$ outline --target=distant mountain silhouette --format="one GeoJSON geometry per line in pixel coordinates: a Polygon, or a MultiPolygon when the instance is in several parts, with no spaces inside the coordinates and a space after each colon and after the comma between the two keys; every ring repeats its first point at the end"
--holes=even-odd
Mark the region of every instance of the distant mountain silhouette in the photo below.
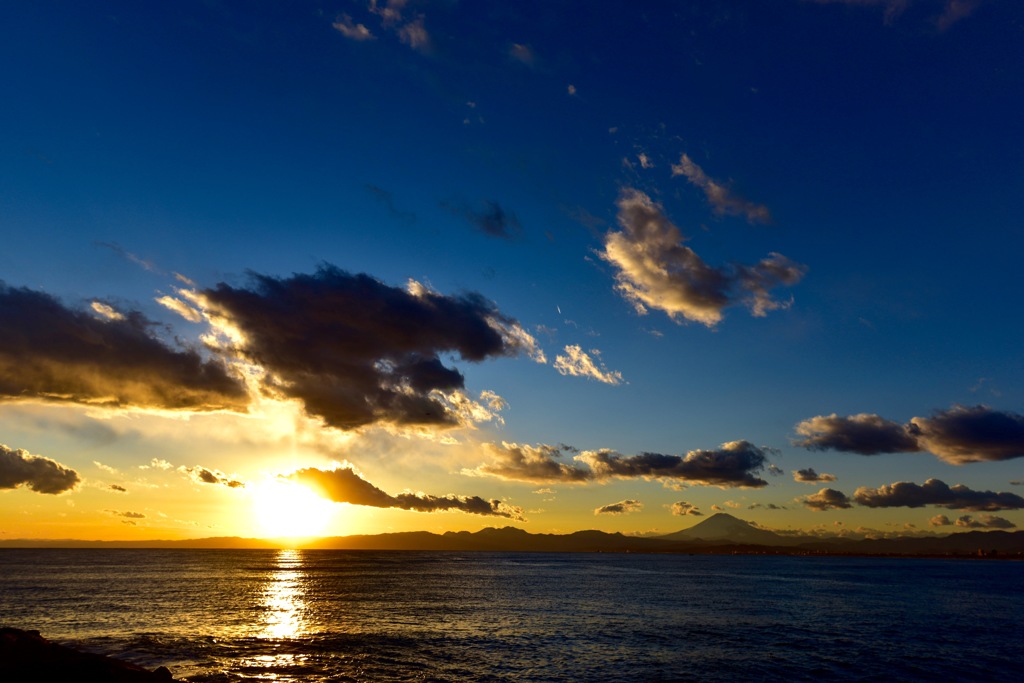
{"type": "Polygon", "coordinates": [[[727,513],[717,513],[690,528],[669,534],[655,537],[660,540],[671,541],[695,541],[718,542],[737,544],[751,544],[768,546],[785,545],[794,545],[793,540],[766,530],[760,529],[745,521],[737,518],[727,513]]]}
{"type": "Polygon", "coordinates": [[[167,541],[0,540],[0,547],[191,548],[275,549],[284,548],[372,550],[523,552],[635,552],[658,553],[733,553],[973,556],[1024,558],[1024,531],[975,531],[938,535],[905,536],[896,538],[851,540],[846,538],[779,534],[762,529],[726,513],[718,513],[687,529],[656,537],[643,537],[589,530],[565,534],[534,534],[515,527],[487,528],[474,532],[463,531],[438,534],[424,531],[302,539],[252,539],[228,537],[167,541]]]}

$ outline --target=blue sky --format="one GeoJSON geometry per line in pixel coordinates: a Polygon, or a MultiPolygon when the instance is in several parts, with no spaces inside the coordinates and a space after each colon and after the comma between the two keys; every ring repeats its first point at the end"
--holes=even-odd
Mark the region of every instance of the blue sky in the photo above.
{"type": "Polygon", "coordinates": [[[0,108],[0,267],[7,328],[19,331],[2,348],[0,505],[10,537],[255,535],[251,519],[304,470],[388,494],[361,505],[353,489],[335,490],[320,533],[461,529],[514,522],[534,531],[598,528],[628,532],[672,531],[700,519],[673,503],[728,511],[771,528],[877,533],[957,530],[935,516],[977,524],[1024,523],[1018,504],[1024,452],[1019,258],[1024,236],[1016,205],[1023,194],[1024,12],[1011,0],[809,0],[621,3],[363,2],[326,3],[21,3],[0,8],[0,59],[5,105],[0,108]],[[892,484],[966,485],[981,504],[925,496],[912,507],[892,484]],[[163,376],[169,391],[157,399],[134,387],[190,354],[206,374],[163,376]],[[354,317],[371,322],[373,340],[345,336],[354,317]],[[71,341],[99,337],[103,360],[71,341]],[[594,514],[601,506],[625,501],[629,514],[594,514]],[[353,296],[359,272],[380,285],[353,296]],[[228,390],[208,402],[212,372],[228,390]],[[819,481],[795,482],[793,472],[810,468],[819,481]],[[103,382],[71,381],[102,367],[103,382]],[[466,507],[475,497],[489,504],[481,515],[466,507]],[[596,454],[610,452],[613,465],[601,471],[596,454]],[[886,505],[866,504],[885,485],[886,505]]]}

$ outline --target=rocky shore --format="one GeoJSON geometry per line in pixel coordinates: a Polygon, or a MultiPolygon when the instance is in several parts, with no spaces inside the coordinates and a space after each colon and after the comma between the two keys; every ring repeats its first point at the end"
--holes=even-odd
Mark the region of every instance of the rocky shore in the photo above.
{"type": "Polygon", "coordinates": [[[171,683],[175,680],[166,667],[160,667],[153,671],[111,657],[80,651],[48,641],[37,631],[4,627],[0,629],[0,680],[9,683],[35,683],[39,681],[60,681],[70,683],[171,683]]]}

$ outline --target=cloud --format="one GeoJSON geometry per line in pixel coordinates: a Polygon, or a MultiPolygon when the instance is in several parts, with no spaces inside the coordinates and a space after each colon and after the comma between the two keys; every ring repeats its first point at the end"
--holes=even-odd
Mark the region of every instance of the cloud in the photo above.
{"type": "MultiPolygon", "coordinates": [[[[606,384],[617,385],[623,383],[621,372],[615,371],[609,371],[598,358],[597,362],[578,345],[566,345],[565,350],[566,355],[559,355],[555,357],[554,368],[563,375],[567,375],[590,378],[606,384]]],[[[591,353],[596,357],[600,357],[600,351],[592,348],[591,353]]]]}
{"type": "Polygon", "coordinates": [[[117,469],[94,460],[93,463],[97,468],[109,474],[119,474],[117,469]]]}
{"type": "Polygon", "coordinates": [[[976,491],[962,484],[958,484],[951,487],[938,479],[929,479],[922,486],[912,482],[898,482],[877,488],[861,487],[856,490],[853,497],[858,504],[872,508],[906,507],[914,508],[928,506],[967,511],[998,511],[1024,508],[1024,498],[1015,494],[1006,492],[976,491]]]}
{"type": "MultiPolygon", "coordinates": [[[[959,20],[969,17],[986,0],[925,0],[925,4],[936,6],[941,4],[942,8],[932,19],[939,31],[944,31],[959,20]]],[[[887,25],[891,24],[898,18],[913,4],[920,4],[918,0],[804,0],[818,4],[840,4],[869,7],[876,6],[884,9],[884,20],[887,25]]]]}
{"type": "Polygon", "coordinates": [[[765,316],[768,311],[788,307],[789,303],[773,299],[769,291],[777,287],[795,285],[803,276],[807,269],[774,252],[757,264],[750,266],[738,264],[717,268],[708,265],[691,249],[683,245],[684,238],[679,229],[665,216],[661,207],[641,191],[626,188],[618,200],[618,221],[622,231],[609,231],[605,236],[605,247],[600,256],[618,269],[616,289],[643,315],[649,307],[664,310],[676,323],[685,318],[713,328],[722,318],[724,308],[740,304],[747,306],[755,317],[765,316]]]}
{"type": "Polygon", "coordinates": [[[200,294],[209,317],[217,324],[237,331],[236,338],[228,342],[228,351],[266,370],[261,382],[264,391],[301,400],[307,412],[342,430],[376,424],[419,425],[442,427],[470,424],[472,414],[485,414],[466,408],[470,399],[465,395],[463,374],[441,363],[440,354],[455,354],[470,362],[524,353],[543,358],[532,335],[478,294],[443,296],[411,280],[406,290],[388,286],[365,274],[354,275],[327,264],[311,275],[299,274],[284,279],[253,273],[250,288],[237,288],[223,283],[200,294]]]}
{"type": "Polygon", "coordinates": [[[416,222],[416,214],[412,212],[399,209],[396,205],[391,192],[369,183],[366,188],[374,197],[376,200],[386,208],[391,216],[407,224],[412,224],[416,222]]]}
{"type": "Polygon", "coordinates": [[[242,482],[231,478],[222,472],[215,470],[210,470],[201,466],[191,467],[182,467],[177,468],[182,472],[188,475],[190,479],[197,483],[212,484],[220,484],[232,488],[241,488],[246,485],[242,482]]]}
{"type": "Polygon", "coordinates": [[[167,295],[155,299],[156,302],[168,309],[176,313],[186,320],[193,323],[200,323],[203,319],[201,313],[183,300],[167,295]]]}
{"type": "Polygon", "coordinates": [[[530,446],[504,442],[500,446],[486,443],[483,448],[493,457],[492,462],[461,473],[472,476],[492,476],[508,480],[545,484],[566,483],[604,482],[610,479],[642,478],[722,487],[763,487],[768,483],[755,475],[767,466],[766,451],[745,441],[726,442],[717,450],[692,450],[684,456],[652,453],[625,456],[610,450],[582,451],[572,459],[583,465],[561,461],[566,453],[578,450],[566,445],[553,446],[547,445],[530,446]]]}
{"type": "Polygon", "coordinates": [[[381,508],[396,508],[424,512],[455,510],[473,514],[496,516],[522,520],[522,510],[498,500],[485,500],[477,496],[467,497],[450,495],[446,496],[435,496],[422,493],[405,492],[392,496],[365,480],[350,467],[343,466],[330,470],[307,468],[282,476],[308,487],[324,498],[335,502],[381,508]]]}
{"type": "Polygon", "coordinates": [[[905,426],[873,414],[861,414],[845,417],[835,415],[814,417],[798,424],[794,430],[806,439],[796,441],[797,445],[814,450],[830,449],[867,455],[886,453],[928,451],[946,462],[957,465],[975,462],[1008,460],[1024,456],[1024,416],[979,405],[972,407],[956,406],[944,411],[937,411],[929,418],[915,417],[905,426]]]}
{"type": "Polygon", "coordinates": [[[833,482],[837,479],[835,475],[826,473],[819,474],[812,468],[807,468],[793,471],[793,475],[794,481],[806,483],[833,482]]]}
{"type": "Polygon", "coordinates": [[[77,472],[51,459],[31,454],[23,449],[12,449],[0,443],[0,489],[12,489],[24,486],[36,492],[47,494],[58,494],[75,489],[81,480],[77,472]]]}
{"type": "Polygon", "coordinates": [[[150,272],[159,272],[159,269],[153,263],[138,256],[126,250],[116,243],[98,241],[93,243],[96,246],[105,248],[110,250],[122,258],[137,265],[150,272]]]}
{"type": "Polygon", "coordinates": [[[575,458],[585,463],[592,469],[595,479],[602,480],[610,478],[636,478],[659,479],[728,488],[735,487],[763,487],[767,485],[766,481],[755,475],[767,466],[766,451],[746,441],[735,441],[722,444],[718,450],[692,450],[684,456],[653,453],[643,453],[631,456],[623,456],[608,450],[583,452],[575,458]]]}
{"type": "Polygon", "coordinates": [[[747,509],[753,510],[754,509],[782,510],[787,510],[788,508],[784,506],[773,503],[754,503],[747,506],[747,509]]]}
{"type": "Polygon", "coordinates": [[[398,28],[397,33],[401,42],[416,50],[423,52],[428,52],[431,47],[431,41],[430,36],[424,25],[425,16],[419,15],[417,18],[409,22],[398,28]]]}
{"type": "Polygon", "coordinates": [[[349,39],[361,42],[375,39],[375,37],[369,29],[364,25],[360,23],[354,23],[351,17],[347,14],[342,14],[340,18],[331,25],[344,36],[349,39]]]}
{"type": "Polygon", "coordinates": [[[643,505],[640,501],[628,499],[599,507],[594,510],[594,515],[608,514],[617,515],[622,514],[626,514],[638,511],[642,509],[643,505]]]}
{"type": "Polygon", "coordinates": [[[679,164],[672,165],[672,176],[682,175],[693,185],[701,189],[716,213],[721,214],[743,216],[751,223],[770,223],[772,219],[769,209],[765,206],[753,203],[736,195],[724,185],[708,177],[705,172],[685,154],[681,155],[679,164]]]}
{"type": "Polygon", "coordinates": [[[522,235],[522,227],[515,213],[504,210],[496,200],[484,200],[481,207],[477,208],[464,204],[454,204],[447,202],[442,202],[441,206],[452,213],[461,217],[468,221],[475,230],[491,237],[513,241],[522,235]]]}
{"type": "Polygon", "coordinates": [[[975,519],[970,515],[965,515],[961,516],[955,521],[955,525],[959,527],[978,529],[986,528],[989,529],[1009,529],[1016,528],[1016,524],[1004,518],[992,515],[986,514],[981,515],[979,519],[975,519]]]}
{"type": "Polygon", "coordinates": [[[490,464],[484,464],[473,470],[463,470],[463,474],[495,476],[502,479],[536,483],[582,483],[593,479],[593,472],[589,469],[570,463],[559,461],[563,456],[563,448],[542,444],[535,446],[505,442],[500,444],[484,443],[484,448],[495,460],[490,464]]]}
{"type": "Polygon", "coordinates": [[[69,309],[52,296],[24,288],[11,288],[0,282],[0,320],[4,320],[4,332],[0,337],[0,401],[30,400],[77,403],[97,406],[199,411],[222,410],[244,411],[249,399],[245,388],[220,362],[203,359],[194,349],[174,350],[150,335],[153,324],[138,312],[124,313],[122,319],[98,318],[86,311],[69,309]]]}
{"type": "Polygon", "coordinates": [[[818,493],[795,499],[799,502],[812,511],[823,511],[833,509],[846,509],[851,507],[850,499],[843,493],[837,490],[829,488],[823,488],[818,493]]]}
{"type": "Polygon", "coordinates": [[[122,517],[130,519],[141,519],[146,518],[146,515],[138,512],[128,511],[106,510],[106,512],[110,514],[115,516],[122,517]]]}
{"type": "Polygon", "coordinates": [[[127,489],[126,488],[116,484],[111,484],[107,487],[111,490],[121,493],[126,493],[127,489]]]}
{"type": "Polygon", "coordinates": [[[948,526],[953,524],[950,519],[947,515],[942,514],[931,517],[929,520],[929,526],[948,526]]]}
{"type": "Polygon", "coordinates": [[[531,68],[537,65],[537,58],[535,53],[529,45],[517,43],[513,43],[509,48],[508,53],[511,58],[531,68]]]}
{"type": "Polygon", "coordinates": [[[1000,461],[1024,457],[1024,415],[994,410],[980,405],[972,407],[955,406],[945,411],[938,411],[929,418],[913,417],[907,428],[909,434],[916,437],[922,450],[927,450],[945,461],[956,465],[984,461],[1000,461]]]}
{"type": "Polygon", "coordinates": [[[672,503],[670,507],[672,515],[679,516],[701,516],[703,515],[696,506],[684,501],[678,501],[673,503],[672,503]]]}
{"type": "Polygon", "coordinates": [[[859,414],[847,417],[841,417],[833,413],[829,416],[818,416],[800,422],[794,430],[806,439],[796,441],[796,445],[813,450],[835,450],[870,455],[900,452],[915,452],[920,450],[916,440],[908,434],[903,426],[873,414],[859,414]]]}

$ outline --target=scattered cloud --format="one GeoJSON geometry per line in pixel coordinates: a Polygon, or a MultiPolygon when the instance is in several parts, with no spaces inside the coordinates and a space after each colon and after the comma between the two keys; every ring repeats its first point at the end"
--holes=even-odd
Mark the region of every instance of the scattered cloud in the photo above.
{"type": "Polygon", "coordinates": [[[530,446],[504,442],[500,445],[485,444],[485,450],[492,456],[492,462],[462,473],[471,476],[492,476],[508,480],[547,484],[566,483],[604,482],[613,479],[642,479],[661,480],[668,483],[716,486],[721,488],[766,486],[767,482],[755,475],[767,466],[767,451],[744,441],[727,442],[716,450],[693,450],[683,456],[652,453],[624,456],[611,450],[583,451],[573,457],[576,463],[564,462],[565,453],[577,451],[566,445],[552,446],[548,445],[530,446]]]}
{"type": "Polygon", "coordinates": [[[233,479],[224,473],[217,470],[211,470],[201,466],[191,467],[185,467],[183,466],[178,468],[180,472],[188,475],[191,480],[197,483],[212,484],[219,484],[224,485],[230,488],[241,488],[245,486],[243,482],[233,479]]]}
{"type": "Polygon", "coordinates": [[[140,465],[138,469],[150,469],[169,470],[173,468],[173,465],[169,462],[165,460],[157,458],[153,458],[149,464],[145,465],[140,465]]]}
{"type": "Polygon", "coordinates": [[[397,29],[397,33],[401,42],[418,51],[423,52],[428,52],[431,47],[431,41],[430,36],[424,25],[425,19],[423,15],[419,15],[413,20],[403,25],[397,29]]]}
{"type": "Polygon", "coordinates": [[[683,501],[678,501],[671,504],[670,508],[673,515],[678,516],[701,516],[704,514],[699,511],[698,507],[690,503],[683,501]]]}
{"type": "Polygon", "coordinates": [[[591,378],[600,382],[613,385],[619,385],[623,381],[621,372],[608,370],[600,360],[600,351],[594,348],[590,352],[593,357],[587,353],[578,345],[566,345],[565,350],[565,355],[557,355],[554,362],[554,368],[563,375],[591,378]]]}
{"type": "Polygon", "coordinates": [[[121,319],[98,318],[86,311],[69,309],[51,295],[23,288],[11,288],[0,282],[0,319],[4,319],[4,334],[0,336],[0,401],[25,401],[68,402],[95,406],[197,411],[226,410],[244,411],[249,401],[245,388],[220,362],[205,359],[193,349],[173,350],[150,334],[153,324],[138,312],[125,313],[121,319]]]}
{"type": "Polygon", "coordinates": [[[789,509],[785,506],[772,503],[754,503],[747,506],[747,509],[752,510],[757,509],[780,510],[785,510],[789,509]]]}
{"type": "Polygon", "coordinates": [[[595,515],[608,514],[617,515],[630,513],[640,511],[644,505],[638,500],[626,499],[615,503],[604,505],[595,509],[594,512],[595,515]]]}
{"type": "Polygon", "coordinates": [[[806,437],[795,444],[811,450],[836,450],[864,455],[873,455],[882,453],[913,452],[920,450],[916,440],[908,434],[903,426],[873,414],[859,414],[842,418],[834,413],[828,416],[817,416],[801,422],[794,428],[797,434],[806,437]]]}
{"type": "Polygon", "coordinates": [[[905,426],[873,414],[861,414],[845,417],[835,415],[814,417],[799,423],[794,430],[804,438],[795,444],[815,451],[829,449],[866,455],[886,453],[928,451],[950,464],[959,465],[975,462],[1008,460],[1024,456],[1024,416],[979,405],[972,407],[956,406],[944,411],[936,411],[930,418],[914,417],[905,426]]]}
{"type": "MultiPolygon", "coordinates": [[[[537,63],[537,58],[533,49],[528,44],[512,43],[508,51],[509,56],[513,59],[531,68],[535,67],[537,63]]],[[[568,94],[573,94],[575,90],[573,87],[573,91],[568,94]]]]}
{"type": "Polygon", "coordinates": [[[98,461],[93,461],[94,466],[101,470],[110,474],[119,474],[118,470],[110,466],[104,464],[98,461]]]}
{"type": "Polygon", "coordinates": [[[806,272],[806,268],[775,252],[753,266],[736,264],[718,268],[707,265],[692,249],[683,245],[684,238],[680,230],[665,215],[661,206],[644,193],[634,189],[625,189],[618,201],[618,221],[622,231],[610,231],[605,235],[604,250],[600,255],[617,269],[616,288],[642,315],[650,308],[660,309],[676,322],[685,319],[713,327],[722,320],[724,308],[740,304],[747,306],[753,316],[762,317],[772,310],[789,307],[789,303],[773,299],[770,289],[797,284],[806,272]]]}
{"type": "Polygon", "coordinates": [[[463,470],[463,474],[492,476],[503,479],[535,483],[582,483],[593,479],[593,473],[590,469],[562,461],[564,448],[542,444],[535,446],[505,442],[500,444],[486,443],[483,447],[493,458],[493,463],[481,465],[473,470],[463,470]]]}
{"type": "Polygon", "coordinates": [[[146,515],[138,512],[128,511],[106,510],[106,512],[110,514],[115,516],[122,517],[130,519],[141,519],[146,518],[146,515]]]}
{"type": "Polygon", "coordinates": [[[858,504],[873,508],[934,506],[949,509],[968,511],[998,511],[1024,508],[1024,498],[1015,494],[1006,492],[977,491],[959,483],[951,487],[938,479],[928,479],[922,486],[912,482],[898,482],[877,488],[861,487],[856,490],[853,497],[858,504]]]}
{"type": "Polygon", "coordinates": [[[824,511],[834,509],[846,509],[852,507],[850,500],[845,494],[837,490],[829,488],[823,488],[819,492],[796,499],[799,502],[812,511],[824,511]]]}
{"type": "Polygon", "coordinates": [[[939,514],[930,518],[929,523],[930,526],[947,526],[952,525],[952,522],[948,516],[943,514],[939,514]]]}
{"type": "Polygon", "coordinates": [[[957,518],[955,525],[959,527],[975,529],[1009,529],[1016,528],[1016,524],[1002,517],[986,514],[976,519],[969,515],[964,515],[957,518]]]}
{"type": "Polygon", "coordinates": [[[23,486],[38,493],[51,494],[58,494],[75,489],[81,480],[77,472],[49,458],[30,454],[25,449],[13,449],[0,443],[0,489],[14,489],[23,486]]]}
{"type": "Polygon", "coordinates": [[[716,213],[720,214],[741,216],[751,223],[770,223],[772,219],[769,209],[763,205],[756,204],[736,195],[726,186],[708,177],[705,172],[684,153],[680,158],[679,164],[672,165],[672,176],[682,175],[693,185],[701,189],[716,213]]]}
{"type": "Polygon", "coordinates": [[[567,87],[567,94],[570,96],[574,96],[578,93],[576,88],[573,84],[569,84],[567,87]]]}
{"type": "Polygon", "coordinates": [[[595,479],[602,480],[610,478],[638,478],[655,479],[728,488],[735,487],[764,487],[768,483],[755,475],[768,465],[766,451],[746,441],[735,441],[722,444],[719,449],[711,450],[700,449],[688,452],[685,456],[648,453],[626,456],[608,450],[583,452],[575,458],[591,467],[595,479]]]}
{"type": "Polygon", "coordinates": [[[451,495],[445,496],[435,496],[422,493],[403,492],[393,497],[364,479],[349,466],[341,466],[331,470],[323,470],[316,468],[307,468],[296,471],[283,477],[308,487],[324,498],[335,502],[381,508],[396,508],[424,512],[455,510],[473,514],[496,516],[519,520],[523,519],[522,510],[498,500],[486,500],[477,496],[467,497],[451,495]]]}
{"type": "Polygon", "coordinates": [[[822,483],[833,482],[837,479],[835,475],[826,473],[818,473],[812,468],[807,468],[793,471],[793,478],[795,482],[810,483],[822,483]]]}
{"type": "Polygon", "coordinates": [[[182,300],[168,295],[164,295],[155,299],[155,301],[164,307],[176,313],[187,321],[194,323],[200,323],[203,319],[202,315],[199,311],[182,300]]]}
{"type": "Polygon", "coordinates": [[[908,433],[916,438],[922,450],[927,450],[947,462],[957,465],[974,462],[1007,460],[1024,456],[1024,415],[990,409],[985,406],[979,405],[973,407],[955,406],[948,410],[935,412],[930,418],[913,417],[907,428],[908,433]]]}
{"type": "Polygon", "coordinates": [[[910,6],[918,4],[936,8],[939,14],[935,14],[930,18],[939,31],[944,31],[955,23],[972,15],[976,9],[982,5],[985,0],[803,0],[817,4],[842,4],[854,6],[873,7],[879,7],[883,9],[884,23],[891,26],[910,6]]]}
{"type": "Polygon", "coordinates": [[[261,367],[264,373],[260,381],[262,391],[302,401],[308,414],[322,418],[328,426],[347,430],[375,424],[445,427],[472,424],[474,416],[493,417],[493,413],[465,395],[463,374],[441,363],[440,354],[455,354],[470,362],[525,353],[542,360],[536,341],[516,321],[502,314],[493,304],[475,293],[444,296],[412,280],[406,290],[388,286],[365,274],[354,275],[327,264],[311,275],[297,274],[285,279],[253,273],[250,288],[233,287],[224,283],[195,296],[204,303],[204,313],[220,328],[236,331],[225,343],[225,352],[261,367]]]}
{"type": "Polygon", "coordinates": [[[496,200],[484,200],[479,208],[463,204],[455,204],[448,202],[442,202],[441,206],[452,213],[466,219],[474,229],[488,236],[512,241],[519,238],[522,233],[522,227],[515,213],[504,210],[496,200]]]}
{"type": "Polygon", "coordinates": [[[366,188],[380,204],[386,208],[391,216],[402,222],[410,225],[416,222],[417,217],[415,213],[399,209],[395,202],[391,192],[377,186],[367,183],[366,188]]]}
{"type": "Polygon", "coordinates": [[[115,484],[110,484],[108,487],[109,489],[119,493],[125,493],[128,491],[125,487],[115,484]]]}
{"type": "Polygon", "coordinates": [[[357,41],[362,41],[373,40],[376,38],[370,30],[364,25],[360,23],[354,23],[351,17],[347,14],[343,14],[331,25],[346,38],[357,41]]]}
{"type": "Polygon", "coordinates": [[[143,268],[145,270],[150,272],[159,273],[160,271],[155,264],[132,253],[126,250],[116,243],[98,241],[93,243],[96,246],[109,249],[120,257],[143,268]]]}

